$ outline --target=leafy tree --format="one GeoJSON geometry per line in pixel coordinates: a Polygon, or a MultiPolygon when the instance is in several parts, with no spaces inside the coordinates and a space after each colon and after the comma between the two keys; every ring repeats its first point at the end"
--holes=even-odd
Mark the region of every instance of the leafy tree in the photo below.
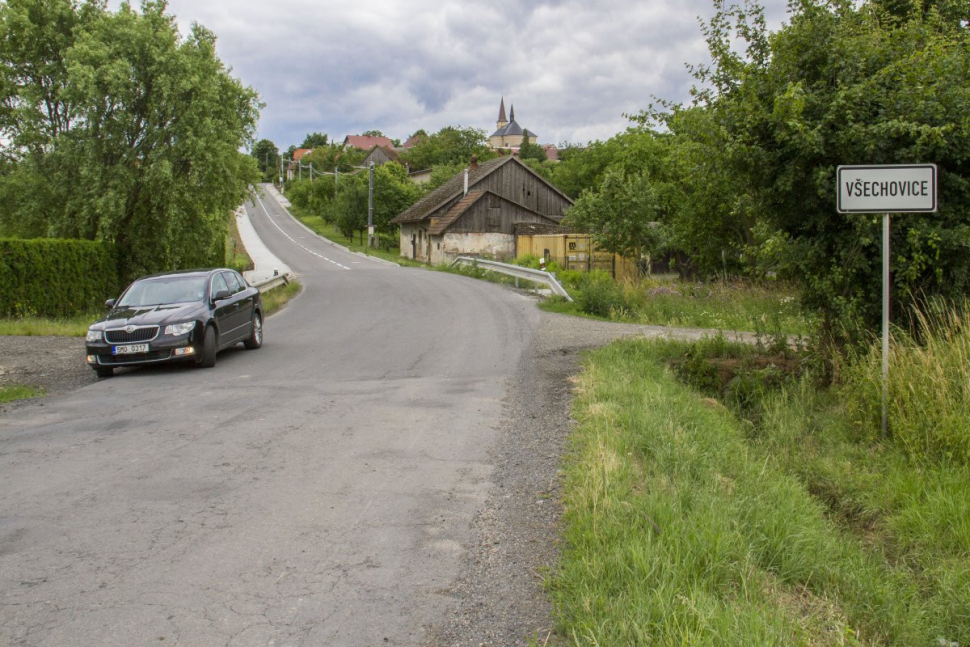
{"type": "Polygon", "coordinates": [[[251,143],[259,108],[256,92],[233,79],[215,53],[215,35],[198,25],[183,39],[163,3],[145,2],[137,12],[125,3],[116,13],[107,12],[103,3],[93,2],[78,7],[67,0],[11,0],[0,7],[0,30],[2,49],[3,130],[10,138],[15,157],[0,180],[0,195],[9,196],[26,187],[36,191],[6,209],[3,229],[13,222],[29,223],[37,235],[105,240],[118,244],[124,277],[161,270],[223,262],[229,212],[245,198],[248,184],[258,178],[256,160],[238,150],[251,143]],[[55,39],[49,49],[18,39],[21,34],[50,34],[55,39]],[[23,69],[38,70],[35,76],[22,76],[23,69]]]}
{"type": "Polygon", "coordinates": [[[363,133],[363,136],[372,137],[384,137],[383,131],[378,130],[368,130],[363,133]]]}
{"type": "Polygon", "coordinates": [[[367,153],[358,149],[352,148],[344,149],[338,144],[332,143],[328,145],[316,148],[302,159],[305,164],[312,163],[316,169],[322,172],[331,172],[336,168],[342,173],[347,173],[355,170],[355,167],[361,164],[367,153]]]}
{"type": "Polygon", "coordinates": [[[968,177],[970,122],[963,118],[970,103],[970,62],[965,3],[941,3],[926,10],[891,11],[877,4],[857,5],[846,0],[802,0],[792,3],[790,23],[775,34],[768,34],[761,8],[754,4],[722,8],[704,27],[713,65],[697,68],[696,113],[689,116],[682,107],[670,107],[659,116],[677,136],[697,147],[691,159],[708,159],[711,178],[715,167],[730,177],[710,183],[706,207],[693,212],[696,225],[720,203],[750,220],[750,246],[760,259],[804,285],[804,303],[821,314],[828,334],[850,341],[878,328],[880,315],[880,218],[835,213],[835,170],[839,164],[937,163],[940,170],[940,212],[934,216],[904,215],[894,217],[892,269],[897,317],[921,294],[958,299],[970,292],[970,188],[968,177]]]}
{"type": "Polygon", "coordinates": [[[478,156],[480,163],[496,156],[489,148],[485,131],[479,129],[448,126],[429,136],[401,155],[401,161],[409,163],[412,170],[428,169],[439,165],[468,164],[472,155],[478,156]]]}
{"type": "Polygon", "coordinates": [[[530,143],[528,134],[524,134],[519,149],[519,158],[524,161],[528,159],[531,159],[541,163],[548,160],[545,150],[541,145],[530,143]]]}
{"type": "Polygon", "coordinates": [[[315,132],[307,135],[299,148],[308,149],[316,149],[316,148],[328,145],[328,135],[320,132],[315,132]]]}
{"type": "Polygon", "coordinates": [[[566,215],[563,223],[591,232],[600,248],[638,260],[643,253],[662,250],[666,232],[663,223],[669,211],[669,197],[660,183],[653,182],[645,173],[629,174],[621,168],[615,168],[606,172],[604,179],[597,191],[585,191],[566,215]]]}
{"type": "Polygon", "coordinates": [[[342,179],[333,204],[336,225],[341,234],[349,238],[353,237],[356,233],[366,231],[368,214],[369,189],[367,179],[363,173],[342,179]]]}
{"type": "Polygon", "coordinates": [[[389,163],[375,167],[374,192],[374,222],[376,230],[381,233],[389,233],[396,230],[398,226],[389,224],[391,220],[410,206],[422,196],[421,188],[410,180],[404,167],[395,163],[389,163]]]}
{"type": "Polygon", "coordinates": [[[251,154],[256,161],[260,172],[264,179],[272,179],[278,175],[279,167],[279,152],[276,146],[271,140],[265,139],[261,139],[253,146],[251,154]]]}

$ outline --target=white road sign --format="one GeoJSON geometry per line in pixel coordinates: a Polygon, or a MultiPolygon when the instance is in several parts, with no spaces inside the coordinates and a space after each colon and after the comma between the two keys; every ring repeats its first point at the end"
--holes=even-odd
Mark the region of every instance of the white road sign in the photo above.
{"type": "Polygon", "coordinates": [[[937,168],[935,164],[921,164],[923,165],[839,166],[837,170],[837,210],[841,213],[894,213],[935,212],[937,208],[937,168]]]}

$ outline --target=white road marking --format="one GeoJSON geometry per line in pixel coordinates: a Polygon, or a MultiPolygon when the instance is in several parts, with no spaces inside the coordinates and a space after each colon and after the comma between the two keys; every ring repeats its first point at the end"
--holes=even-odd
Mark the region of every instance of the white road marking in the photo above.
{"type": "Polygon", "coordinates": [[[311,254],[320,258],[345,270],[350,270],[350,268],[324,256],[306,247],[290,236],[286,233],[272,217],[269,213],[258,194],[256,194],[256,198],[270,222],[288,239],[295,244],[311,254]]]}

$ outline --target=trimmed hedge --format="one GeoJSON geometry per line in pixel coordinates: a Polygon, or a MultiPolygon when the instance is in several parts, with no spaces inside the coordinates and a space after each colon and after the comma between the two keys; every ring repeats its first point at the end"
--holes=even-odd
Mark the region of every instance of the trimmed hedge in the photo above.
{"type": "Polygon", "coordinates": [[[106,299],[118,296],[120,285],[117,254],[113,244],[83,240],[33,239],[18,239],[0,238],[0,316],[31,316],[64,317],[101,309],[106,299]]]}

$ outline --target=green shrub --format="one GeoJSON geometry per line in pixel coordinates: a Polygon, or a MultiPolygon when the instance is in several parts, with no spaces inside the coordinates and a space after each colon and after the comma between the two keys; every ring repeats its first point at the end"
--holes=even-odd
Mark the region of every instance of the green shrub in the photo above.
{"type": "Polygon", "coordinates": [[[595,271],[590,273],[583,274],[579,281],[579,293],[577,301],[581,310],[585,313],[606,318],[614,317],[618,313],[630,310],[630,305],[624,293],[623,287],[616,283],[610,275],[601,271],[595,271]]]}
{"type": "Polygon", "coordinates": [[[0,316],[26,316],[65,317],[78,313],[100,309],[106,299],[117,296],[120,285],[117,254],[114,245],[92,241],[44,239],[0,239],[0,316]]]}

